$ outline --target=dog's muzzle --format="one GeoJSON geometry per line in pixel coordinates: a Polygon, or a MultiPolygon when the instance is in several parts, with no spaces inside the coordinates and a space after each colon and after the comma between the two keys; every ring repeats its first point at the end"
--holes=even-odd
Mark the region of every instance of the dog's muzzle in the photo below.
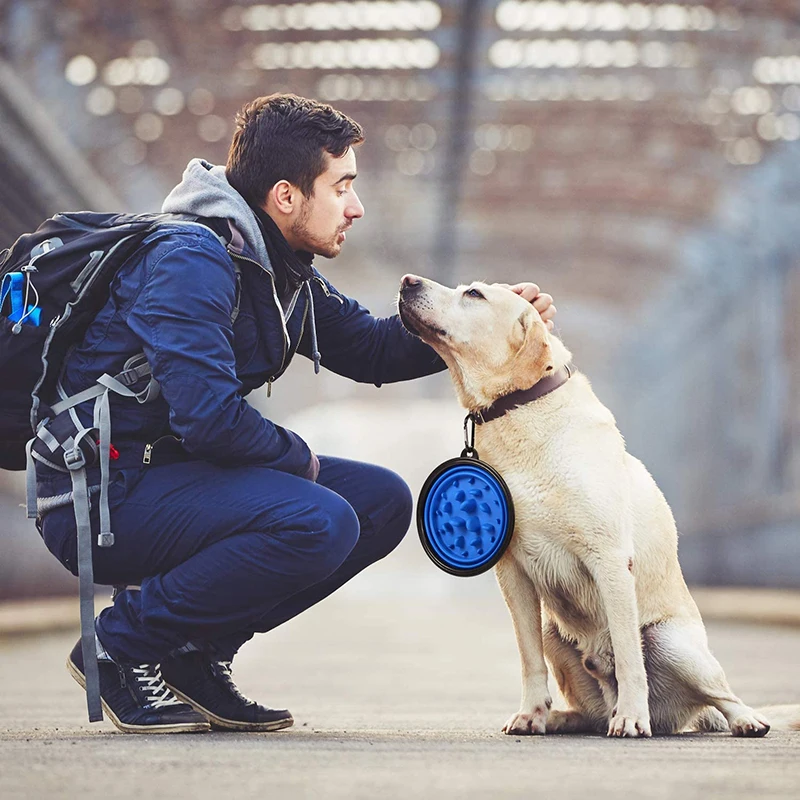
{"type": "Polygon", "coordinates": [[[428,336],[442,337],[446,336],[446,331],[422,319],[418,310],[421,304],[430,310],[430,304],[424,301],[424,285],[422,279],[407,274],[402,278],[398,302],[398,313],[406,329],[415,335],[424,339],[428,336]]]}

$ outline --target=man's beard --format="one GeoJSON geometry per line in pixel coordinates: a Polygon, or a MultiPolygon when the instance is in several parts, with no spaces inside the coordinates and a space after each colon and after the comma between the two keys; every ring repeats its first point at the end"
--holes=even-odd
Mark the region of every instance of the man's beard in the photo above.
{"type": "Polygon", "coordinates": [[[341,231],[337,230],[330,240],[324,240],[312,235],[307,226],[310,215],[310,204],[305,204],[297,219],[292,226],[291,231],[294,241],[303,242],[302,250],[331,259],[336,257],[341,250],[337,240],[341,231]]]}

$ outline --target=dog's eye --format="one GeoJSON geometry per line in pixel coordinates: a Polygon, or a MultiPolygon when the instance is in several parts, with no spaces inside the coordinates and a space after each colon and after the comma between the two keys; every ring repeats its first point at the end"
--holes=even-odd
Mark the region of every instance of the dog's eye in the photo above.
{"type": "Polygon", "coordinates": [[[479,290],[472,288],[465,291],[463,295],[467,296],[481,299],[485,299],[483,294],[479,290]]]}

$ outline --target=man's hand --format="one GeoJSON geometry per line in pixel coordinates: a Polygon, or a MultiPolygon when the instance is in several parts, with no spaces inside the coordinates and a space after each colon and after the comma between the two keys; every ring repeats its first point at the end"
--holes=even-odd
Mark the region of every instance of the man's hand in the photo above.
{"type": "Polygon", "coordinates": [[[315,453],[311,450],[311,458],[305,472],[299,477],[303,477],[313,482],[316,482],[319,476],[320,468],[320,463],[318,458],[315,453]]]}
{"type": "Polygon", "coordinates": [[[518,294],[526,300],[532,303],[534,307],[539,313],[550,332],[554,329],[554,324],[553,320],[557,312],[556,306],[553,303],[553,299],[551,295],[545,293],[541,293],[539,286],[534,283],[528,282],[524,282],[513,285],[503,284],[496,284],[512,291],[518,294]]]}

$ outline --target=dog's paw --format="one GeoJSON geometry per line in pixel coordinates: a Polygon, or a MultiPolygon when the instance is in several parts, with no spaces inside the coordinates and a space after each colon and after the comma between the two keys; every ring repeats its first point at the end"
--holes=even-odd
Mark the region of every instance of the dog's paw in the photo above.
{"type": "Polygon", "coordinates": [[[645,713],[641,714],[621,714],[617,713],[612,718],[610,722],[607,735],[610,737],[628,737],[632,738],[647,737],[652,736],[649,715],[645,713]]]}
{"type": "Polygon", "coordinates": [[[598,723],[580,712],[575,710],[551,710],[547,720],[547,734],[556,734],[591,733],[603,733],[604,727],[598,727],[598,723]]]}
{"type": "Polygon", "coordinates": [[[503,733],[510,735],[541,735],[545,734],[548,715],[548,709],[545,707],[538,707],[531,713],[527,713],[520,711],[511,716],[502,729],[503,733]]]}
{"type": "Polygon", "coordinates": [[[736,718],[730,726],[732,735],[735,736],[756,738],[765,736],[770,731],[770,725],[766,718],[758,712],[751,709],[748,713],[742,715],[736,718]]]}

